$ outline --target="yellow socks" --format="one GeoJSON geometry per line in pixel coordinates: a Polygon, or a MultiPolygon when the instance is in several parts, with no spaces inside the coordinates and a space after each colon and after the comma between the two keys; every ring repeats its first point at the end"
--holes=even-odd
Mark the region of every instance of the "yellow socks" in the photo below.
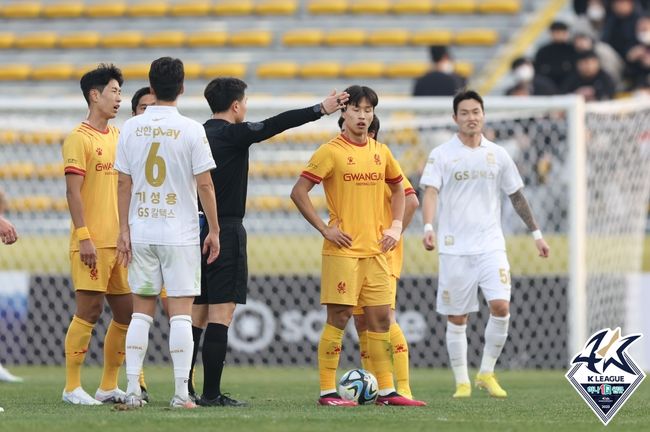
{"type": "Polygon", "coordinates": [[[104,362],[102,378],[99,388],[106,391],[114,389],[118,387],[118,373],[120,368],[124,362],[125,356],[125,341],[128,328],[128,324],[120,324],[111,319],[104,341],[104,362]]]}
{"type": "Polygon", "coordinates": [[[80,370],[85,358],[94,325],[81,319],[74,315],[67,331],[64,345],[66,364],[66,382],[65,391],[70,392],[81,385],[80,370]]]}
{"type": "Polygon", "coordinates": [[[394,372],[397,383],[397,392],[403,396],[410,398],[412,398],[409,376],[409,359],[408,344],[400,327],[396,322],[390,326],[390,342],[392,347],[394,372]]]}
{"type": "Polygon", "coordinates": [[[321,393],[325,392],[336,391],[336,371],[339,361],[342,348],[342,341],[344,333],[344,329],[339,329],[326,323],[323,328],[318,347],[318,361],[320,380],[320,387],[321,393]]]}
{"type": "Polygon", "coordinates": [[[372,364],[368,350],[368,338],[367,331],[364,331],[359,334],[359,339],[360,355],[362,368],[374,374],[372,367],[372,364]]]}
{"type": "Polygon", "coordinates": [[[379,333],[367,331],[368,339],[368,351],[372,360],[372,365],[378,382],[379,390],[392,389],[393,387],[393,380],[391,358],[390,332],[379,333]]]}

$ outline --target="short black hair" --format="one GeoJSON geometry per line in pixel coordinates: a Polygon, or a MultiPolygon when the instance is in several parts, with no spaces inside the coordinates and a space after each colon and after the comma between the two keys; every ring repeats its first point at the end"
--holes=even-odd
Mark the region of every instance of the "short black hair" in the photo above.
{"type": "MultiPolygon", "coordinates": [[[[378,95],[374,90],[369,87],[365,86],[354,85],[343,90],[349,94],[349,98],[346,103],[346,107],[349,105],[358,106],[361,101],[365,98],[374,108],[378,105],[378,95]]],[[[345,111],[344,107],[341,111],[345,111]]]]}
{"type": "Polygon", "coordinates": [[[88,105],[90,104],[89,95],[90,91],[94,89],[98,90],[101,93],[111,80],[115,79],[121,87],[124,81],[121,70],[112,64],[100,63],[97,68],[85,73],[80,80],[80,86],[85,99],[88,105]]]}
{"type": "Polygon", "coordinates": [[[517,57],[511,64],[511,70],[514,70],[525,64],[532,64],[532,63],[529,58],[523,57],[517,57]]]}
{"type": "Polygon", "coordinates": [[[435,63],[437,63],[446,57],[449,57],[449,52],[447,46],[441,45],[434,45],[429,48],[431,60],[435,63]]]}
{"type": "Polygon", "coordinates": [[[235,100],[242,101],[245,95],[245,91],[247,88],[247,84],[243,81],[237,78],[231,77],[214,78],[206,87],[204,91],[204,96],[208,103],[213,114],[227,111],[235,100]]]}
{"type": "Polygon", "coordinates": [[[587,59],[593,59],[591,58],[599,59],[598,55],[597,54],[594,50],[586,50],[588,51],[578,52],[576,55],[576,62],[579,61],[587,59]]]}
{"type": "Polygon", "coordinates": [[[458,114],[457,113],[458,105],[463,101],[472,99],[478,101],[481,107],[481,109],[484,113],[484,103],[482,98],[477,91],[471,90],[466,89],[462,90],[456,94],[453,100],[453,105],[454,115],[458,114]]]}
{"type": "Polygon", "coordinates": [[[378,138],[378,134],[380,127],[380,123],[379,118],[375,115],[371,123],[368,128],[368,133],[374,132],[374,139],[377,140],[378,138]]]}
{"type": "Polygon", "coordinates": [[[557,31],[568,31],[569,29],[568,25],[564,22],[560,21],[556,21],[552,22],[549,28],[550,32],[557,31]]]}
{"type": "Polygon", "coordinates": [[[184,77],[184,66],[180,59],[168,57],[162,57],[152,62],[149,73],[149,83],[158,100],[170,102],[175,101],[181,92],[183,87],[184,77]]]}
{"type": "Polygon", "coordinates": [[[131,102],[132,112],[135,113],[138,105],[141,98],[145,95],[151,94],[151,92],[150,87],[146,86],[148,87],[143,87],[136,91],[131,100],[131,102]]]}

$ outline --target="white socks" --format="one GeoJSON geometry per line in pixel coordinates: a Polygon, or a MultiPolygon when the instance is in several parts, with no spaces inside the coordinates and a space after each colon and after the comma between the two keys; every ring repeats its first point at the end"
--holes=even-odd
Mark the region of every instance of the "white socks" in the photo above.
{"type": "Polygon", "coordinates": [[[467,383],[471,383],[468,375],[467,356],[468,343],[467,340],[466,331],[467,325],[456,325],[449,321],[447,321],[446,338],[446,343],[452,370],[455,378],[456,384],[467,383]]]}
{"type": "Polygon", "coordinates": [[[188,383],[193,353],[193,346],[192,323],[191,316],[187,315],[176,315],[170,319],[169,347],[174,369],[175,385],[175,395],[188,400],[188,383]]]}
{"type": "Polygon", "coordinates": [[[139,378],[148,345],[150,327],[153,322],[153,318],[145,314],[137,313],[133,313],[132,318],[127,331],[125,344],[126,346],[126,371],[128,384],[126,393],[140,395],[141,391],[139,382],[139,378]]]}
{"type": "Polygon", "coordinates": [[[508,335],[509,320],[510,316],[502,317],[497,317],[490,315],[485,331],[484,337],[485,339],[485,345],[479,373],[481,374],[494,372],[494,368],[497,360],[501,353],[508,335]]]}

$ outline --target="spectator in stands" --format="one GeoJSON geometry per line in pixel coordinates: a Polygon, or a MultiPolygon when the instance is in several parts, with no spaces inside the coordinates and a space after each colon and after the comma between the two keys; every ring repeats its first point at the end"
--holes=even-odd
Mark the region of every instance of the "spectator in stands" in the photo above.
{"type": "Polygon", "coordinates": [[[453,96],[460,89],[465,86],[465,79],[453,72],[453,64],[451,56],[446,46],[430,46],[430,53],[433,64],[431,71],[416,80],[413,91],[413,96],[453,96]]]}
{"type": "Polygon", "coordinates": [[[523,57],[519,57],[512,62],[511,67],[511,72],[515,80],[515,85],[506,91],[506,95],[513,96],[521,96],[525,95],[529,96],[548,95],[552,95],[557,93],[557,89],[555,85],[549,78],[536,74],[532,61],[523,57]]]}
{"type": "Polygon", "coordinates": [[[574,1],[574,9],[577,15],[578,15],[573,25],[573,30],[577,32],[584,32],[594,37],[599,39],[605,20],[607,13],[606,3],[602,0],[584,0],[582,1],[574,1]]]}
{"type": "Polygon", "coordinates": [[[565,77],[574,71],[575,55],[575,50],[570,41],[568,26],[564,22],[556,21],[551,24],[550,29],[551,42],[541,47],[536,54],[534,63],[537,74],[547,77],[554,82],[556,86],[560,87],[565,77]]]}
{"type": "Polygon", "coordinates": [[[636,24],[641,15],[640,11],[640,7],[635,4],[634,0],[611,0],[611,9],[606,19],[601,37],[602,41],[611,45],[622,58],[625,58],[628,51],[637,43],[636,36],[636,24]]]}
{"type": "Polygon", "coordinates": [[[615,93],[615,85],[611,77],[601,69],[600,62],[597,55],[593,50],[587,52],[579,53],[576,63],[576,70],[567,77],[561,88],[563,93],[573,93],[582,95],[587,101],[611,99],[615,93]]]}
{"type": "Polygon", "coordinates": [[[646,86],[650,79],[650,16],[643,16],[637,21],[636,30],[636,38],[639,42],[629,50],[626,56],[626,64],[625,77],[629,84],[629,89],[632,90],[646,86]]]}
{"type": "Polygon", "coordinates": [[[615,50],[609,45],[601,41],[597,40],[585,33],[576,33],[573,40],[574,47],[577,53],[591,51],[595,51],[600,61],[602,69],[609,74],[616,84],[621,83],[623,75],[624,66],[624,62],[615,50]]]}
{"type": "MultiPolygon", "coordinates": [[[[1,189],[0,191],[0,238],[4,244],[9,245],[15,243],[18,239],[18,235],[14,226],[10,221],[3,216],[3,214],[6,208],[6,199],[1,189]]],[[[22,382],[23,379],[12,374],[0,364],[0,381],[5,382],[22,382]]]]}

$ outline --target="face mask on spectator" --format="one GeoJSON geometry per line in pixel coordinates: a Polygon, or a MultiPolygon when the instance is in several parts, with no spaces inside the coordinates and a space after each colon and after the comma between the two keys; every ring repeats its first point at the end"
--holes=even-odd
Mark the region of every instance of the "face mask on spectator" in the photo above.
{"type": "Polygon", "coordinates": [[[645,31],[637,34],[636,36],[639,42],[644,45],[650,45],[650,31],[645,31]]]}
{"type": "Polygon", "coordinates": [[[606,13],[605,8],[600,5],[590,5],[587,9],[586,13],[589,19],[593,21],[600,21],[604,18],[606,13]]]}
{"type": "Polygon", "coordinates": [[[453,63],[449,61],[446,61],[442,63],[441,67],[441,71],[448,74],[454,72],[454,68],[453,63]]]}
{"type": "Polygon", "coordinates": [[[532,66],[528,64],[525,64],[521,66],[514,70],[514,76],[518,82],[527,82],[533,79],[534,75],[534,70],[532,66]]]}

